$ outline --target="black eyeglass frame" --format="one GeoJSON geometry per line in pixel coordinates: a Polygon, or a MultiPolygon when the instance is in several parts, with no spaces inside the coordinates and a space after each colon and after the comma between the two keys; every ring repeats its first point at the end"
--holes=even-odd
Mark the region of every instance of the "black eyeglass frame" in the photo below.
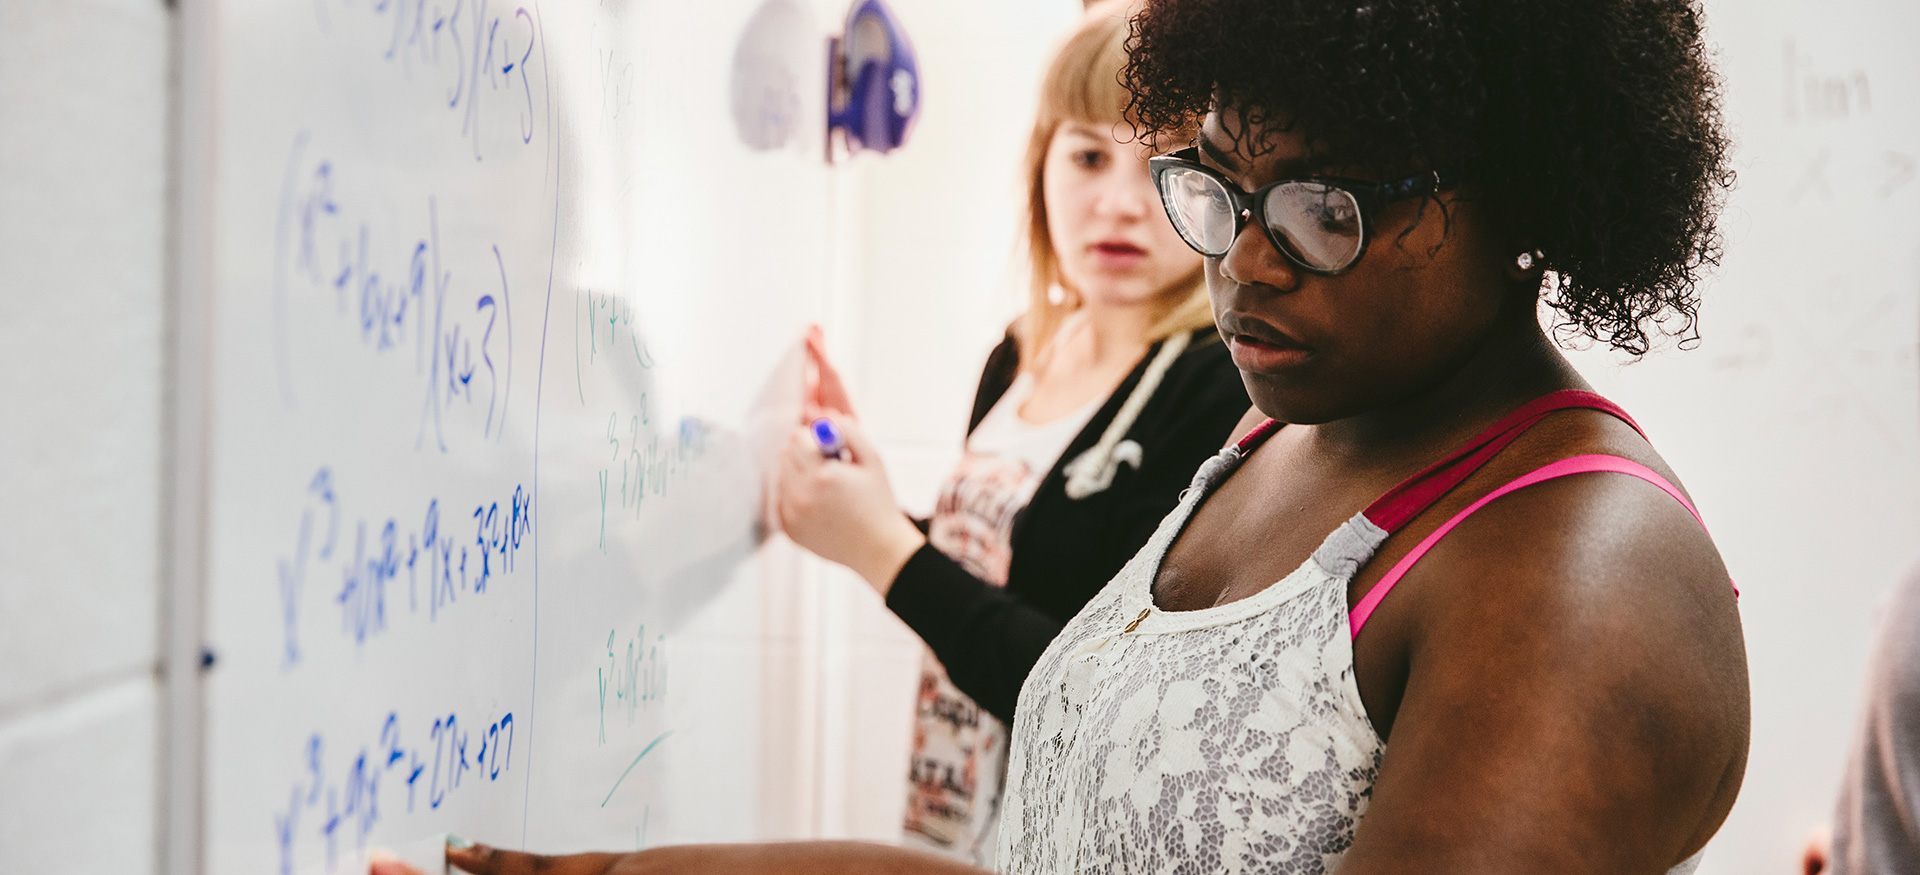
{"type": "Polygon", "coordinates": [[[1370,240],[1373,215],[1387,204],[1451,189],[1458,184],[1458,174],[1450,171],[1433,170],[1387,183],[1375,183],[1338,177],[1319,176],[1276,180],[1248,194],[1218,171],[1200,162],[1198,146],[1191,147],[1149,159],[1149,171],[1164,210],[1183,242],[1206,258],[1224,257],[1254,215],[1263,216],[1258,225],[1274,248],[1300,269],[1317,275],[1336,276],[1350,269],[1364,257],[1370,240]],[[1345,264],[1329,269],[1309,265],[1264,219],[1264,207],[1271,192],[1285,184],[1310,183],[1338,189],[1352,196],[1358,209],[1359,240],[1353,255],[1345,264]],[[1167,173],[1179,169],[1193,170],[1204,174],[1220,184],[1230,200],[1234,225],[1227,249],[1217,253],[1208,252],[1189,239],[1173,209],[1164,180],[1167,173]]]}

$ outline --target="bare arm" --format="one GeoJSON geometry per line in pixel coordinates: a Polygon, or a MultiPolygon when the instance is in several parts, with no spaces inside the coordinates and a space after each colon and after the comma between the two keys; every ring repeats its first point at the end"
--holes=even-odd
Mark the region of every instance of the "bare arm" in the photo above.
{"type": "MultiPolygon", "coordinates": [[[[992,873],[925,852],[865,842],[823,841],[750,844],[719,844],[671,846],[630,853],[586,853],[552,856],[502,850],[476,844],[466,848],[447,847],[446,858],[452,866],[475,875],[704,875],[746,875],[754,872],[769,875],[988,875],[992,873]]],[[[372,864],[369,875],[423,875],[419,870],[398,861],[379,859],[372,864]]]]}
{"type": "Polygon", "coordinates": [[[1490,505],[1444,540],[1382,604],[1418,621],[1368,625],[1356,647],[1394,646],[1395,629],[1405,630],[1406,683],[1368,812],[1340,871],[1344,875],[1399,873],[1660,873],[1698,850],[1725,819],[1744,768],[1748,729],[1746,669],[1733,595],[1712,544],[1683,508],[1645,483],[1613,475],[1582,475],[1529,488],[1490,505]]]}

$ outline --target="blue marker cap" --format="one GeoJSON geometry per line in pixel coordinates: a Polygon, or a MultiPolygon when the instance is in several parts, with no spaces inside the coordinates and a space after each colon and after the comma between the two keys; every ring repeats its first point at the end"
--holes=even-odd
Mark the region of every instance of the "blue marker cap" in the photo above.
{"type": "Polygon", "coordinates": [[[810,428],[824,456],[837,459],[843,457],[846,447],[842,436],[831,420],[825,417],[819,417],[812,422],[810,428]]]}

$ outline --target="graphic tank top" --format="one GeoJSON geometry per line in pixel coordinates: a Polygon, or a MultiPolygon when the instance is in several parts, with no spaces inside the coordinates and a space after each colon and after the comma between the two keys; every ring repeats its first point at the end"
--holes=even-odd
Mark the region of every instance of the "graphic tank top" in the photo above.
{"type": "MultiPolygon", "coordinates": [[[[961,462],[943,485],[929,525],[928,542],[970,574],[994,586],[1005,586],[1011,558],[1011,536],[1015,519],[1030,501],[1038,486],[1106,399],[1103,395],[1055,421],[1036,425],[1022,420],[1016,411],[1032,395],[1032,377],[1021,373],[969,436],[961,462]]],[[[915,720],[904,829],[908,844],[981,865],[990,864],[1005,758],[1006,731],[1002,724],[954,686],[931,651],[924,652],[915,720]]]]}

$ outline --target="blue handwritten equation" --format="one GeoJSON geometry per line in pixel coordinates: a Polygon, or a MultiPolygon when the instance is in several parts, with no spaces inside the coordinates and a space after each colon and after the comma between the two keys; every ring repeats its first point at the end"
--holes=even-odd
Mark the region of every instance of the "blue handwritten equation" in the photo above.
{"type": "Polygon", "coordinates": [[[300,776],[292,782],[286,809],[271,813],[281,875],[293,875],[294,860],[301,838],[324,843],[327,870],[336,870],[343,841],[351,839],[353,849],[364,854],[370,833],[386,817],[442,808],[462,788],[496,781],[511,768],[515,721],[510,711],[489,723],[468,726],[455,712],[434,717],[424,731],[425,741],[415,746],[403,732],[399,712],[389,712],[372,743],[353,748],[337,761],[330,761],[326,736],[314,732],[299,750],[300,776]],[[404,792],[404,811],[399,807],[404,792]]]}
{"type": "Polygon", "coordinates": [[[315,0],[316,15],[321,29],[332,33],[336,15],[345,29],[351,15],[362,19],[360,28],[386,18],[383,59],[409,81],[417,73],[437,75],[443,86],[427,94],[459,120],[459,132],[470,144],[475,161],[484,159],[482,127],[496,111],[506,113],[517,143],[528,146],[549,125],[545,108],[549,90],[544,73],[532,73],[533,65],[544,67],[544,37],[537,8],[482,0],[375,0],[364,5],[343,0],[315,0]]]}
{"type": "Polygon", "coordinates": [[[287,167],[280,206],[274,270],[274,328],[283,395],[292,403],[291,314],[294,294],[331,296],[337,316],[360,345],[374,354],[408,361],[423,393],[415,449],[431,438],[435,449],[448,451],[448,416],[457,408],[477,419],[482,438],[502,437],[511,398],[514,358],[511,287],[505,258],[497,244],[455,258],[441,246],[438,198],[427,194],[416,222],[402,231],[380,227],[355,212],[339,193],[342,168],[326,156],[308,158],[309,135],[296,136],[287,167]],[[473,269],[456,273],[456,262],[473,269]]]}
{"type": "Polygon", "coordinates": [[[358,645],[388,629],[389,584],[406,574],[408,613],[420,613],[420,585],[425,582],[428,621],[434,621],[463,594],[485,595],[492,578],[513,572],[522,547],[531,544],[532,495],[520,484],[498,499],[476,504],[470,514],[444,505],[439,498],[429,499],[416,524],[404,525],[396,518],[362,518],[346,523],[333,468],[320,467],[303,490],[299,522],[291,551],[278,560],[277,577],[284,634],[282,669],[290,669],[301,661],[300,627],[308,578],[321,568],[329,569],[339,581],[330,598],[339,611],[341,634],[358,645]],[[345,550],[350,525],[352,553],[345,550]]]}

